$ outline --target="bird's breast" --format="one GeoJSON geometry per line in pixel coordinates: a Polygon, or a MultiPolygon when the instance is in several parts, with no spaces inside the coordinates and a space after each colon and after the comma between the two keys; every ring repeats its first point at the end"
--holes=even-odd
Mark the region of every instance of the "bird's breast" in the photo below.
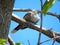
{"type": "Polygon", "coordinates": [[[34,15],[34,17],[32,14],[31,21],[33,22],[37,22],[39,20],[39,16],[38,15],[34,15]]]}

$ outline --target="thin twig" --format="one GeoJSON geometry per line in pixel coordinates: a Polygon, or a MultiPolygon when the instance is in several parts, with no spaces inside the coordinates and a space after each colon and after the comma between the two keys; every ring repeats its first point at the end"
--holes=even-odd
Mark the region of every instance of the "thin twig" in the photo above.
{"type": "Polygon", "coordinates": [[[37,45],[41,45],[40,44],[41,33],[39,31],[39,35],[37,45]]]}
{"type": "MultiPolygon", "coordinates": [[[[42,28],[42,23],[43,17],[41,12],[40,19],[41,23],[40,24],[41,28],[40,26],[41,31],[39,33],[38,41],[37,45],[40,45],[41,36],[42,28]]],[[[40,0],[41,4],[41,9],[42,11],[42,7],[43,3],[42,5],[42,0],[40,0]]]]}
{"type": "Polygon", "coordinates": [[[30,41],[28,39],[28,44],[30,45],[30,41]]]}
{"type": "Polygon", "coordinates": [[[52,45],[56,44],[55,43],[55,40],[54,39],[52,45]]]}
{"type": "Polygon", "coordinates": [[[56,38],[60,38],[60,36],[57,36],[57,37],[50,39],[47,40],[40,43],[41,44],[42,44],[51,40],[54,39],[52,45],[54,45],[55,41],[56,38]]]}
{"type": "MultiPolygon", "coordinates": [[[[53,36],[56,37],[55,33],[53,31],[53,36]]],[[[52,45],[54,45],[55,41],[54,39],[52,45]]]]}
{"type": "Polygon", "coordinates": [[[8,41],[10,44],[11,45],[15,45],[15,43],[10,36],[9,34],[8,36],[8,41]]]}
{"type": "Polygon", "coordinates": [[[42,44],[51,40],[52,39],[48,39],[48,40],[42,42],[39,44],[42,44]]]}
{"type": "MultiPolygon", "coordinates": [[[[39,37],[40,35],[40,41],[38,42],[41,42],[41,36],[42,28],[43,18],[43,14],[41,12],[40,19],[41,19],[40,28],[41,29],[40,33],[39,37]]],[[[42,0],[40,0],[41,4],[41,11],[42,9],[43,4],[42,0]]],[[[39,45],[40,45],[40,44],[39,43],[39,45]]]]}

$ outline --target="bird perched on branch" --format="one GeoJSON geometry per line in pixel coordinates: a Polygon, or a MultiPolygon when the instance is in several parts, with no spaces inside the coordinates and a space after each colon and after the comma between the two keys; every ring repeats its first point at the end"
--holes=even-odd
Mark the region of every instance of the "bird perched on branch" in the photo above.
{"type": "MultiPolygon", "coordinates": [[[[24,19],[29,22],[32,23],[36,24],[39,20],[41,18],[38,16],[38,12],[36,11],[28,11],[23,18],[24,19]]],[[[20,24],[15,28],[14,29],[12,32],[13,33],[17,32],[19,29],[23,29],[28,28],[24,25],[20,24]]]]}

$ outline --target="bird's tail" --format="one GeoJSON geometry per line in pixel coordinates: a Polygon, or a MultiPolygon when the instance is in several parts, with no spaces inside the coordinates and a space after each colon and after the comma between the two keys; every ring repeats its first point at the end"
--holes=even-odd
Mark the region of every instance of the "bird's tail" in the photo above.
{"type": "Polygon", "coordinates": [[[23,25],[19,25],[10,32],[12,33],[16,33],[19,29],[23,29],[27,28],[23,25]]]}
{"type": "Polygon", "coordinates": [[[20,29],[21,29],[21,25],[18,25],[18,26],[14,28],[11,32],[12,34],[15,33],[20,29]]]}
{"type": "Polygon", "coordinates": [[[17,32],[17,30],[12,30],[11,33],[13,34],[17,32]]]}

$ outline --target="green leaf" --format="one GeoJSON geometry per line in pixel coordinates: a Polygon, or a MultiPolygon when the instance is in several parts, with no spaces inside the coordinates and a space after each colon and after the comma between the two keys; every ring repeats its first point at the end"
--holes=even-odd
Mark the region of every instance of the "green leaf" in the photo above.
{"type": "Polygon", "coordinates": [[[2,39],[4,38],[0,39],[0,42],[6,42],[6,39],[2,39]]]}
{"type": "Polygon", "coordinates": [[[6,43],[6,39],[1,38],[0,41],[0,45],[8,45],[6,43]]]}
{"type": "Polygon", "coordinates": [[[47,0],[44,4],[42,8],[42,13],[45,14],[47,13],[50,8],[54,5],[55,1],[56,0],[47,0]]]}
{"type": "Polygon", "coordinates": [[[17,43],[14,45],[22,45],[22,43],[17,43]]]}

